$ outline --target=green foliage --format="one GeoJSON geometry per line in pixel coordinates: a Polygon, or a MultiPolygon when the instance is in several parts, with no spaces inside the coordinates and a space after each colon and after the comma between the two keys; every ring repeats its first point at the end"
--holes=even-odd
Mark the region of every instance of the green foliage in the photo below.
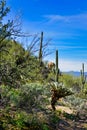
{"type": "Polygon", "coordinates": [[[1,56],[0,69],[0,77],[1,83],[5,83],[3,84],[8,85],[18,88],[16,87],[22,86],[20,85],[29,81],[36,81],[41,79],[40,69],[39,66],[39,61],[33,56],[28,54],[30,53],[26,51],[19,43],[15,43],[15,42],[9,40],[9,42],[7,42],[8,48],[6,46],[6,50],[7,49],[9,53],[6,54],[6,52],[1,52],[1,56]]]}
{"type": "Polygon", "coordinates": [[[49,126],[45,124],[42,124],[42,130],[49,130],[49,126]]]}
{"type": "Polygon", "coordinates": [[[62,79],[64,84],[66,85],[64,86],[71,87],[72,89],[74,82],[74,77],[72,75],[68,75],[64,74],[63,75],[62,79]]]}
{"type": "Polygon", "coordinates": [[[3,22],[4,17],[8,15],[6,14],[8,14],[10,10],[9,7],[6,7],[6,2],[3,0],[1,0],[0,3],[0,81],[1,85],[3,83],[8,84],[8,83],[10,80],[10,84],[14,83],[11,81],[11,77],[9,73],[10,73],[9,70],[10,72],[9,68],[10,70],[12,66],[14,66],[13,62],[12,64],[13,61],[11,60],[15,59],[11,56],[13,55],[9,55],[9,47],[11,46],[11,42],[10,44],[7,44],[11,41],[7,40],[7,39],[11,37],[14,33],[15,32],[15,28],[13,26],[13,21],[8,20],[5,24],[5,22],[3,22]]]}
{"type": "Polygon", "coordinates": [[[8,111],[4,109],[4,111],[2,110],[0,110],[0,116],[1,114],[0,122],[1,120],[0,128],[3,127],[1,128],[6,130],[9,129],[13,129],[13,130],[17,129],[21,130],[19,129],[24,128],[25,124],[25,119],[27,122],[27,117],[25,113],[20,111],[21,112],[17,111],[16,112],[14,111],[9,111],[11,110],[8,111]]]}
{"type": "Polygon", "coordinates": [[[59,116],[58,115],[54,113],[55,114],[52,114],[51,118],[51,122],[55,124],[59,121],[59,116]]]}
{"type": "Polygon", "coordinates": [[[32,83],[30,84],[25,85],[20,88],[21,93],[20,96],[21,97],[20,100],[21,98],[19,105],[20,103],[20,106],[24,108],[30,110],[28,111],[32,111],[33,108],[36,108],[40,109],[40,106],[44,106],[45,102],[45,97],[41,95],[44,95],[44,91],[45,91],[43,86],[39,84],[35,83],[37,84],[33,83],[35,84],[32,83]]]}
{"type": "Polygon", "coordinates": [[[74,120],[75,120],[76,116],[73,114],[69,114],[64,112],[63,114],[65,118],[66,117],[67,119],[74,120]]]}
{"type": "Polygon", "coordinates": [[[49,102],[47,98],[48,90],[46,89],[45,91],[45,86],[35,83],[37,84],[30,83],[32,84],[28,84],[24,85],[17,89],[13,88],[11,88],[8,86],[3,86],[5,85],[0,86],[1,94],[0,92],[1,98],[1,102],[2,100],[3,105],[7,105],[13,107],[15,106],[17,108],[26,109],[24,110],[29,111],[31,112],[36,109],[39,109],[44,108],[45,104],[49,102]]]}
{"type": "Polygon", "coordinates": [[[14,21],[12,20],[8,20],[10,19],[6,20],[5,19],[6,17],[10,11],[10,8],[6,6],[6,1],[5,0],[1,0],[0,3],[0,52],[5,51],[6,51],[6,45],[5,41],[6,39],[10,39],[14,36],[16,36],[20,33],[18,25],[15,25],[14,21]],[[5,20],[5,23],[4,21],[5,20]]]}
{"type": "Polygon", "coordinates": [[[37,117],[39,117],[35,114],[36,115],[29,114],[29,113],[33,113],[33,112],[37,113],[38,109],[39,111],[43,108],[44,108],[46,98],[45,94],[48,92],[45,92],[45,87],[38,83],[30,83],[32,84],[27,84],[20,87],[22,88],[17,88],[17,89],[9,87],[10,86],[3,86],[5,85],[0,86],[1,103],[4,108],[5,106],[5,109],[4,110],[2,108],[0,112],[3,113],[3,111],[4,111],[4,114],[0,114],[1,116],[1,127],[5,129],[9,129],[9,127],[13,128],[14,129],[19,129],[24,128],[24,129],[28,127],[30,129],[46,130],[47,129],[49,130],[47,125],[43,124],[37,117]],[[25,112],[22,112],[24,111],[25,109],[25,112]],[[28,117],[28,114],[30,115],[28,117]],[[22,109],[23,111],[21,112],[22,109]],[[27,115],[27,111],[28,113],[27,115]],[[14,111],[15,110],[17,111],[14,111]]]}
{"type": "Polygon", "coordinates": [[[81,91],[81,86],[82,86],[80,77],[75,77],[71,75],[65,74],[64,74],[60,77],[60,81],[64,83],[63,84],[68,88],[70,88],[76,93],[77,93],[81,91]]]}
{"type": "MultiPolygon", "coordinates": [[[[8,14],[10,10],[9,7],[6,7],[6,2],[3,0],[1,0],[0,3],[0,43],[7,37],[9,37],[11,35],[10,32],[10,28],[8,28],[12,26],[12,22],[9,21],[5,24],[3,24],[3,18],[8,14]]],[[[0,46],[0,49],[2,49],[2,46],[0,46]]],[[[1,45],[2,44],[0,44],[0,45],[1,45]]]]}
{"type": "Polygon", "coordinates": [[[85,83],[84,87],[83,92],[87,98],[87,83],[85,83]]]}

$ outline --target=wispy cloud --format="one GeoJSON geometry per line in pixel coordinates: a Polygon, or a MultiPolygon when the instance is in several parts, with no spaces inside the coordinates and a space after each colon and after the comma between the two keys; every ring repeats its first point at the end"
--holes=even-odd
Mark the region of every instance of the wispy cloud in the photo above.
{"type": "Polygon", "coordinates": [[[73,28],[74,27],[81,27],[79,28],[84,27],[87,29],[85,26],[87,26],[87,12],[85,13],[84,13],[73,15],[68,16],[70,15],[63,15],[65,16],[61,15],[54,15],[56,14],[48,15],[44,15],[44,19],[45,17],[47,19],[49,24],[58,23],[62,23],[60,24],[64,23],[64,27],[66,25],[71,26],[71,24],[73,28]],[[73,25],[74,25],[75,26],[73,26],[73,25]]]}
{"type": "MultiPolygon", "coordinates": [[[[67,39],[75,38],[73,39],[80,37],[82,34],[83,36],[83,33],[80,35],[79,31],[78,33],[76,29],[78,29],[87,30],[87,13],[83,13],[81,14],[67,16],[57,15],[43,15],[45,16],[41,18],[43,19],[39,21],[40,20],[36,21],[29,21],[29,20],[25,22],[24,23],[24,30],[26,29],[27,32],[38,32],[36,33],[43,31],[45,32],[45,36],[49,37],[56,40],[57,38],[57,40],[62,39],[62,40],[65,39],[69,38],[67,39]]],[[[86,36],[86,33],[85,34],[86,36]]]]}
{"type": "Polygon", "coordinates": [[[57,15],[46,15],[43,17],[47,18],[50,23],[60,21],[67,22],[68,21],[68,17],[67,16],[57,15]]]}
{"type": "Polygon", "coordinates": [[[82,14],[70,15],[63,15],[65,16],[61,15],[54,15],[56,14],[52,15],[44,15],[44,17],[48,19],[48,20],[53,22],[60,21],[67,22],[74,21],[78,21],[82,20],[80,21],[84,20],[82,21],[87,20],[87,13],[80,13],[82,14]]]}

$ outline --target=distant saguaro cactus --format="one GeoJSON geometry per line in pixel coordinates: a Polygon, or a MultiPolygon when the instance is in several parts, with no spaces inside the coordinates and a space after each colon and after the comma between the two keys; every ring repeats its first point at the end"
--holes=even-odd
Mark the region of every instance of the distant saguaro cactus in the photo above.
{"type": "Polygon", "coordinates": [[[84,63],[82,63],[82,67],[81,74],[81,81],[83,86],[82,90],[84,87],[84,85],[86,81],[84,70],[84,63]]]}

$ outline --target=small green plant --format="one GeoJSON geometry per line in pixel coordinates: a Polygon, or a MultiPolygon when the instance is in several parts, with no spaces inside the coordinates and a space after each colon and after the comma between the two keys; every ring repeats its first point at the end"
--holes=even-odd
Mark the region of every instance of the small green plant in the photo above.
{"type": "Polygon", "coordinates": [[[42,130],[50,130],[48,125],[44,124],[42,124],[42,130]]]}
{"type": "Polygon", "coordinates": [[[64,112],[63,114],[65,118],[66,117],[67,119],[74,120],[75,120],[76,116],[73,114],[69,114],[64,112]]]}
{"type": "Polygon", "coordinates": [[[57,122],[58,124],[59,118],[60,120],[58,113],[53,113],[50,118],[52,123],[56,124],[57,122]]]}

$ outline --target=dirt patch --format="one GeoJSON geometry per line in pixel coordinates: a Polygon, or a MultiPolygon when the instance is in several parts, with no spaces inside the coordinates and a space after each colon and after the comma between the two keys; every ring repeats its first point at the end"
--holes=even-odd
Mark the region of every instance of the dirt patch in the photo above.
{"type": "MultiPolygon", "coordinates": [[[[56,106],[56,110],[61,110],[59,111],[64,112],[70,114],[74,113],[74,111],[68,107],[64,106],[56,106]]],[[[49,106],[48,104],[47,108],[50,109],[52,109],[50,104],[49,106]]]]}

